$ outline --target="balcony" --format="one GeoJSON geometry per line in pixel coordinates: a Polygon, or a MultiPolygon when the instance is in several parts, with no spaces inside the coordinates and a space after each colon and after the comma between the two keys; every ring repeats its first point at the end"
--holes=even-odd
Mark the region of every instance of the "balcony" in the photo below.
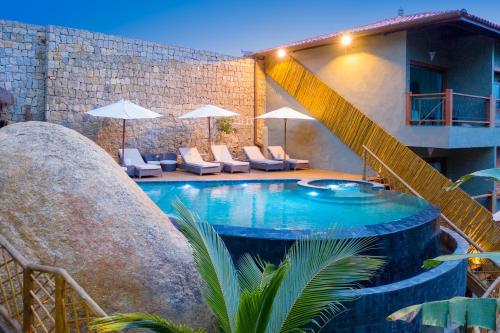
{"type": "Polygon", "coordinates": [[[450,126],[473,127],[491,127],[500,126],[500,99],[496,99],[491,96],[481,96],[466,94],[455,92],[451,89],[447,89],[442,93],[414,94],[410,92],[406,93],[406,126],[450,126]]]}

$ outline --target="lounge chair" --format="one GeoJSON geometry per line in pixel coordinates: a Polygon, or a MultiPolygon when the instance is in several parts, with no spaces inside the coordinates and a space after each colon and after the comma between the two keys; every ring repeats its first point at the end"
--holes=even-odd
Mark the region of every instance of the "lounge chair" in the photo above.
{"type": "Polygon", "coordinates": [[[220,163],[216,163],[208,162],[204,161],[196,148],[179,148],[180,154],[185,163],[180,167],[189,172],[195,173],[200,175],[206,174],[217,173],[221,172],[221,167],[220,163]]]}
{"type": "Polygon", "coordinates": [[[223,163],[223,171],[232,173],[235,172],[250,172],[250,163],[248,162],[238,161],[233,159],[226,145],[212,145],[211,148],[212,153],[216,161],[223,163]]]}
{"type": "Polygon", "coordinates": [[[309,168],[309,161],[307,160],[303,160],[290,158],[288,154],[285,154],[285,153],[284,149],[280,146],[268,146],[268,150],[274,160],[281,160],[286,162],[289,166],[289,168],[294,170],[301,169],[305,169],[309,168]]]}
{"type": "Polygon", "coordinates": [[[258,169],[267,171],[276,170],[284,170],[284,165],[283,161],[279,161],[267,159],[263,156],[259,148],[255,146],[244,146],[243,149],[245,154],[250,162],[250,166],[254,169],[258,169]]]}
{"type": "MultiPolygon", "coordinates": [[[[139,149],[125,149],[125,158],[124,165],[128,167],[130,166],[134,168],[134,175],[140,178],[147,176],[162,176],[162,171],[161,166],[157,165],[150,164],[146,164],[143,159],[138,150],[139,149]]],[[[118,151],[120,159],[122,159],[122,149],[119,149],[118,151]]]]}

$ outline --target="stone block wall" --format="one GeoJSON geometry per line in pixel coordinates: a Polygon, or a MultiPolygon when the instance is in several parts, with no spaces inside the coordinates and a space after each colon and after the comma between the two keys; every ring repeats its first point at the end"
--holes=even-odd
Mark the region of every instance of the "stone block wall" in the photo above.
{"type": "Polygon", "coordinates": [[[203,104],[213,104],[241,114],[233,120],[234,134],[217,133],[215,121],[212,122],[213,141],[225,143],[237,157],[242,157],[241,146],[254,144],[254,116],[256,100],[263,106],[264,102],[254,96],[254,59],[238,58],[212,52],[160,44],[74,29],[53,26],[37,27],[0,20],[2,35],[0,53],[4,70],[0,75],[0,86],[10,91],[16,99],[15,105],[4,112],[12,121],[22,121],[31,119],[44,120],[74,129],[95,141],[115,158],[121,142],[122,123],[118,120],[96,118],[86,115],[86,111],[112,103],[124,98],[163,115],[159,119],[128,121],[126,131],[126,147],[138,147],[143,152],[159,152],[174,151],[183,146],[196,146],[201,152],[209,152],[207,119],[179,120],[179,116],[203,104]],[[31,118],[24,116],[27,102],[31,103],[31,118]],[[18,30],[22,28],[22,32],[6,35],[5,31],[18,30]]]}
{"type": "Polygon", "coordinates": [[[0,87],[5,88],[13,94],[14,98],[14,105],[10,106],[4,106],[0,108],[0,120],[12,122],[34,120],[44,120],[45,114],[45,84],[46,62],[46,40],[45,27],[1,20],[0,21],[0,87]]]}
{"type": "MultiPolygon", "coordinates": [[[[266,82],[265,65],[263,60],[255,60],[255,77],[254,75],[255,89],[254,95],[255,99],[254,101],[255,105],[255,116],[260,116],[266,112],[266,82]]],[[[255,142],[257,145],[264,146],[264,134],[265,120],[255,119],[255,142]]]]}

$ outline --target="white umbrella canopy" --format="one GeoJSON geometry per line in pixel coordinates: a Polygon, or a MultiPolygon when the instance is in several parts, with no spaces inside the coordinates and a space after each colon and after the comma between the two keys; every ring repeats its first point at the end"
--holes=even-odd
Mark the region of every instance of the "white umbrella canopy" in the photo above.
{"type": "Polygon", "coordinates": [[[204,118],[208,119],[209,143],[211,145],[211,118],[228,117],[239,116],[239,114],[219,107],[214,105],[203,105],[179,117],[179,119],[187,119],[204,118]]]}
{"type": "Polygon", "coordinates": [[[288,107],[283,107],[278,109],[264,114],[255,118],[260,119],[296,119],[309,120],[313,120],[315,119],[311,117],[292,109],[288,107]]]}
{"type": "Polygon", "coordinates": [[[112,104],[102,107],[86,112],[88,114],[98,117],[102,117],[120,119],[124,120],[143,119],[149,119],[161,117],[163,116],[161,115],[131,102],[127,100],[121,100],[112,104]]]}
{"type": "Polygon", "coordinates": [[[126,120],[143,119],[151,119],[161,117],[163,116],[161,115],[131,102],[127,100],[120,100],[118,102],[86,112],[88,114],[97,117],[103,117],[123,120],[122,137],[122,164],[124,164],[125,158],[125,124],[126,120]]]}
{"type": "Polygon", "coordinates": [[[314,120],[314,118],[299,112],[288,107],[283,107],[278,109],[264,114],[255,118],[260,119],[284,119],[284,151],[286,157],[286,145],[287,121],[288,119],[309,120],[314,120]]]}

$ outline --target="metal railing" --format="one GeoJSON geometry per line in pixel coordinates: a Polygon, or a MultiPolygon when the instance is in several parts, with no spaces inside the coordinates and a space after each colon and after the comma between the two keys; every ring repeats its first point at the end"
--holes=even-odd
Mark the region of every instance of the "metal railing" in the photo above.
{"type": "Polygon", "coordinates": [[[439,93],[415,94],[410,92],[406,93],[406,124],[410,126],[456,126],[479,127],[486,127],[495,126],[495,112],[490,112],[496,110],[495,99],[491,96],[480,96],[455,92],[451,89],[446,89],[445,92],[439,93]]]}
{"type": "Polygon", "coordinates": [[[38,332],[47,333],[51,332],[60,333],[74,332],[81,333],[89,331],[88,324],[95,318],[107,315],[75,280],[64,269],[56,267],[36,264],[29,261],[16,250],[4,237],[0,235],[0,314],[11,330],[17,332],[37,333],[38,332]]]}
{"type": "Polygon", "coordinates": [[[495,125],[496,127],[500,127],[500,98],[497,98],[495,102],[495,120],[495,125]]]}
{"type": "MultiPolygon", "coordinates": [[[[498,281],[500,277],[500,268],[497,263],[488,259],[470,259],[468,262],[468,275],[467,282],[469,290],[477,296],[481,297],[485,295],[499,295],[500,289],[500,285],[498,281]]],[[[400,177],[375,154],[367,147],[363,146],[364,151],[363,156],[363,178],[367,179],[367,164],[378,174],[382,174],[381,169],[385,170],[383,178],[380,178],[386,187],[399,192],[410,193],[420,198],[424,198],[414,189],[400,177]]],[[[448,218],[444,214],[440,213],[440,220],[441,224],[455,231],[469,243],[469,253],[473,253],[484,252],[484,249],[467,235],[448,218]]]]}
{"type": "Polygon", "coordinates": [[[444,125],[444,114],[446,98],[445,93],[419,94],[412,94],[411,92],[407,94],[407,125],[425,125],[434,126],[438,125],[440,126],[444,125]]]}
{"type": "Polygon", "coordinates": [[[484,205],[490,212],[494,213],[494,209],[496,208],[496,197],[495,192],[491,191],[491,192],[481,194],[472,196],[472,198],[484,205]]]}

